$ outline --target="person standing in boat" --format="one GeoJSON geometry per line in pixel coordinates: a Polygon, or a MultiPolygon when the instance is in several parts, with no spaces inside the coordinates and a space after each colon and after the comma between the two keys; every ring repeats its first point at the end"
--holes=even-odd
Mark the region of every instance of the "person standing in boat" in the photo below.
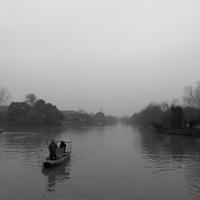
{"type": "Polygon", "coordinates": [[[56,153],[57,145],[53,139],[52,139],[50,144],[49,145],[50,159],[52,160],[56,160],[56,153]]]}
{"type": "Polygon", "coordinates": [[[66,147],[66,145],[64,141],[61,141],[60,145],[61,146],[59,147],[64,149],[64,153],[65,153],[66,147]]]}

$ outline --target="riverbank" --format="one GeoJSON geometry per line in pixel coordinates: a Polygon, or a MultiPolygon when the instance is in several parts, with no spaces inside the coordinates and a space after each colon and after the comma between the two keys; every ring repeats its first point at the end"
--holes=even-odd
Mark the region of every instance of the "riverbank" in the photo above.
{"type": "Polygon", "coordinates": [[[165,129],[164,128],[158,129],[154,128],[152,129],[152,128],[150,129],[155,131],[155,132],[169,135],[180,135],[189,136],[193,136],[200,137],[200,129],[198,128],[186,128],[174,129],[176,128],[172,129],[173,128],[165,129]]]}

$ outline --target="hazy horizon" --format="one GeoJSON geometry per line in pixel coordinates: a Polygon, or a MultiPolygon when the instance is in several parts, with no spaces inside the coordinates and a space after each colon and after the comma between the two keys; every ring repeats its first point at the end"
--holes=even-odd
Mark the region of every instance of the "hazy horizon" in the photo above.
{"type": "Polygon", "coordinates": [[[196,0],[173,0],[166,1],[154,0],[150,1],[146,0],[134,1],[127,0],[123,1],[118,0],[114,1],[110,0],[95,1],[89,0],[83,1],[79,0],[69,1],[37,0],[33,1],[25,0],[15,1],[0,1],[0,87],[5,86],[11,94],[13,101],[24,100],[26,94],[33,93],[38,97],[54,104],[61,110],[85,110],[89,112],[97,112],[101,110],[107,114],[111,114],[119,116],[130,115],[140,110],[151,102],[159,102],[170,101],[175,98],[181,99],[184,87],[194,84],[199,80],[200,48],[200,15],[199,11],[200,2],[196,0]]]}

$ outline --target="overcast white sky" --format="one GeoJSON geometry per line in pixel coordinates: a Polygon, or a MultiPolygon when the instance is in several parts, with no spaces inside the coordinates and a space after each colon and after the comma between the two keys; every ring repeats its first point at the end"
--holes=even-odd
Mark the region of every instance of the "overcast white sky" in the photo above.
{"type": "Polygon", "coordinates": [[[134,112],[138,111],[152,101],[157,102],[170,101],[174,98],[180,98],[183,94],[183,88],[188,85],[194,84],[200,77],[200,0],[92,0],[5,0],[0,0],[0,86],[6,86],[11,94],[14,101],[23,100],[26,93],[35,93],[38,97],[57,105],[59,109],[74,110],[83,109],[89,112],[96,112],[102,109],[106,114],[125,115],[130,115],[134,112]]]}

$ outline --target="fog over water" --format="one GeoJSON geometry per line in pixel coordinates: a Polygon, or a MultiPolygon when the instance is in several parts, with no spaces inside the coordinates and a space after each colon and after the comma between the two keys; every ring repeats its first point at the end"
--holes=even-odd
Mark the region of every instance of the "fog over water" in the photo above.
{"type": "Polygon", "coordinates": [[[79,0],[69,1],[57,0],[32,0],[9,0],[0,2],[0,86],[6,86],[11,94],[14,101],[23,100],[25,95],[31,92],[44,99],[55,104],[61,109],[72,110],[84,109],[89,112],[95,112],[102,110],[108,114],[123,115],[130,114],[141,109],[150,102],[170,101],[174,98],[181,98],[185,86],[193,84],[199,79],[200,25],[200,2],[196,0],[170,0],[166,1],[154,0],[131,0],[119,1],[105,0],[97,1],[87,0],[83,1],[79,0]]]}

